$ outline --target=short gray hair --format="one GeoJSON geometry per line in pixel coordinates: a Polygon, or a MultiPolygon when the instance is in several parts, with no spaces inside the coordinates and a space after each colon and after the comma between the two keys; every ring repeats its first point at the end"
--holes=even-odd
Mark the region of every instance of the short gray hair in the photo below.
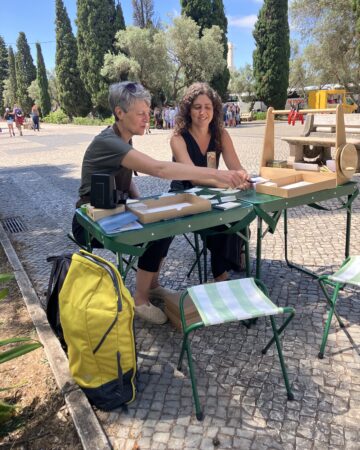
{"type": "Polygon", "coordinates": [[[136,100],[142,100],[146,102],[150,106],[151,101],[151,97],[149,92],[139,83],[128,81],[115,83],[110,85],[109,90],[109,104],[113,114],[114,114],[116,121],[117,119],[114,109],[118,106],[125,112],[127,112],[132,104],[136,100]]]}

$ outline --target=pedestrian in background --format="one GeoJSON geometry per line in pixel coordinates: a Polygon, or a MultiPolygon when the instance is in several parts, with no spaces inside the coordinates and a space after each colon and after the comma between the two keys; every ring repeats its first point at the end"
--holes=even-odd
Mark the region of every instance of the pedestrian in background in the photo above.
{"type": "Polygon", "coordinates": [[[22,111],[21,108],[16,105],[15,105],[13,110],[15,119],[15,123],[21,137],[23,135],[22,131],[22,127],[24,123],[24,116],[22,111]]]}
{"type": "Polygon", "coordinates": [[[10,136],[11,137],[15,136],[13,124],[14,124],[14,113],[8,108],[5,109],[4,119],[6,120],[10,136]]]}
{"type": "Polygon", "coordinates": [[[39,131],[39,108],[35,103],[32,107],[32,113],[33,129],[39,131]]]}

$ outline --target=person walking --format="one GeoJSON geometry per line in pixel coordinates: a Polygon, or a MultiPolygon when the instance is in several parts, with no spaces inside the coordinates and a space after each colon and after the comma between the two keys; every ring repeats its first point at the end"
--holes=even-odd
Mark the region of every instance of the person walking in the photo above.
{"type": "Polygon", "coordinates": [[[7,107],[5,110],[4,119],[6,120],[10,136],[11,137],[15,137],[14,128],[13,126],[14,122],[14,113],[7,107]]]}
{"type": "Polygon", "coordinates": [[[15,119],[15,123],[21,137],[22,135],[23,137],[22,128],[22,127],[24,123],[24,116],[22,111],[21,108],[16,105],[15,105],[13,110],[15,119]]]}
{"type": "Polygon", "coordinates": [[[38,105],[34,104],[31,111],[32,113],[33,129],[39,131],[39,109],[38,105]]]}

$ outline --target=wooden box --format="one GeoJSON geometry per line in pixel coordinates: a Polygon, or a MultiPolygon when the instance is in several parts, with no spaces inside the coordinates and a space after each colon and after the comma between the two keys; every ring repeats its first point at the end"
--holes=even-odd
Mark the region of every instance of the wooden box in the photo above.
{"type": "MultiPolygon", "coordinates": [[[[164,302],[165,304],[165,312],[169,319],[172,324],[180,331],[182,330],[182,326],[181,322],[179,305],[178,302],[174,299],[165,298],[164,302]]],[[[187,295],[184,301],[184,309],[186,321],[187,325],[202,321],[201,318],[197,310],[190,297],[187,295]]]]}
{"type": "Polygon", "coordinates": [[[136,215],[141,223],[145,224],[173,218],[186,216],[211,210],[211,205],[210,201],[189,193],[183,193],[174,195],[161,197],[154,199],[143,200],[138,202],[134,202],[126,206],[129,211],[136,215]]]}
{"type": "Polygon", "coordinates": [[[292,169],[261,168],[261,177],[271,180],[269,182],[261,183],[256,185],[256,191],[262,193],[288,198],[294,197],[322,190],[329,189],[336,187],[336,177],[332,174],[328,174],[315,172],[299,171],[292,169]]]}
{"type": "MultiPolygon", "coordinates": [[[[268,161],[274,160],[275,149],[274,148],[275,137],[274,132],[274,119],[276,114],[283,114],[288,112],[280,110],[278,111],[270,107],[267,113],[267,119],[264,138],[263,149],[259,174],[263,178],[270,181],[267,183],[261,183],[256,185],[256,191],[276,196],[289,198],[310,193],[333,188],[348,181],[353,175],[357,166],[357,154],[355,146],[350,143],[346,143],[346,138],[343,111],[340,104],[336,110],[336,139],[334,139],[334,143],[336,150],[334,161],[335,172],[315,172],[304,170],[297,170],[293,168],[282,168],[266,167],[268,161]]],[[[313,113],[313,110],[304,110],[303,112],[313,113]]],[[[308,139],[303,137],[298,139],[308,139]]]]}

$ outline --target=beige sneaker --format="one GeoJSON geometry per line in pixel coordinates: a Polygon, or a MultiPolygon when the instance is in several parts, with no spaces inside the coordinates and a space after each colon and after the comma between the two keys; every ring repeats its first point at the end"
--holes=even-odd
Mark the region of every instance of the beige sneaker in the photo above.
{"type": "Polygon", "coordinates": [[[150,303],[149,304],[145,304],[137,306],[135,306],[135,312],[137,316],[144,320],[154,324],[163,324],[168,320],[167,317],[161,309],[157,307],[150,303]]]}
{"type": "Polygon", "coordinates": [[[181,292],[176,291],[160,286],[156,287],[158,288],[150,289],[149,292],[149,299],[152,300],[165,300],[166,298],[179,300],[180,296],[181,296],[181,292]]]}

